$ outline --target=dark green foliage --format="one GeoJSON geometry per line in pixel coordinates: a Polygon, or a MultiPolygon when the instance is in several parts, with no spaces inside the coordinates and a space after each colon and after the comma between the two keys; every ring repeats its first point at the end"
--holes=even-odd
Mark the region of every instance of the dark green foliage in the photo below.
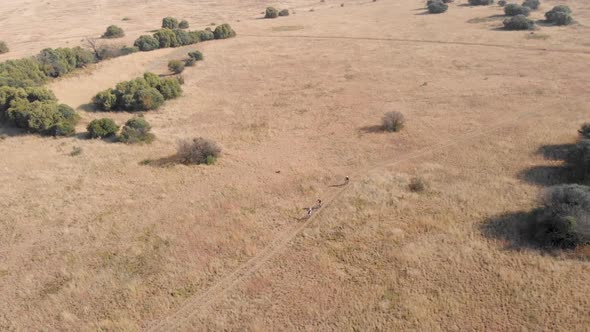
{"type": "Polygon", "coordinates": [[[172,72],[176,74],[182,73],[181,72],[185,69],[184,64],[182,61],[178,60],[170,60],[168,64],[168,69],[172,72]]]}
{"type": "Polygon", "coordinates": [[[525,6],[531,9],[532,10],[537,10],[540,5],[540,1],[538,0],[525,0],[522,4],[522,6],[525,6]]]}
{"type": "Polygon", "coordinates": [[[574,180],[586,183],[590,182],[590,140],[586,139],[581,139],[576,145],[574,149],[568,157],[567,161],[572,170],[572,175],[574,180]]]}
{"type": "Polygon", "coordinates": [[[382,119],[382,128],[387,131],[392,132],[396,132],[402,129],[405,123],[405,118],[402,113],[395,111],[391,111],[393,112],[387,112],[382,119]]]}
{"type": "Polygon", "coordinates": [[[189,37],[191,41],[191,44],[193,44],[197,43],[201,41],[201,31],[188,31],[189,37]]]}
{"type": "Polygon", "coordinates": [[[522,15],[527,16],[530,14],[530,10],[531,10],[529,7],[523,6],[516,4],[510,3],[512,4],[507,4],[504,8],[505,15],[510,16],[522,15]]]}
{"type": "Polygon", "coordinates": [[[145,111],[159,108],[166,100],[178,97],[182,92],[178,79],[174,78],[163,79],[152,73],[145,73],[143,77],[128,81],[118,83],[114,89],[108,89],[97,94],[93,99],[93,103],[100,109],[106,111],[145,111]]]}
{"type": "Polygon", "coordinates": [[[180,22],[178,26],[179,29],[187,29],[189,28],[189,24],[188,21],[184,20],[180,21],[180,22]]]}
{"type": "Polygon", "coordinates": [[[177,19],[172,17],[165,17],[162,21],[162,28],[165,29],[176,29],[179,27],[179,23],[177,19]]]}
{"type": "Polygon", "coordinates": [[[119,50],[121,51],[121,55],[126,55],[138,52],[141,50],[138,47],[134,46],[130,47],[128,46],[124,46],[119,50]]]}
{"type": "Polygon", "coordinates": [[[545,13],[546,20],[557,25],[568,25],[572,23],[573,19],[571,15],[572,11],[568,6],[564,5],[558,5],[551,10],[545,13]]]}
{"type": "Polygon", "coordinates": [[[475,6],[484,5],[490,5],[494,3],[494,0],[468,0],[469,5],[475,6]]]}
{"type": "Polygon", "coordinates": [[[176,38],[180,46],[188,45],[193,44],[193,40],[189,33],[189,32],[183,30],[177,29],[173,31],[175,32],[176,38]]]}
{"type": "Polygon", "coordinates": [[[0,41],[0,54],[3,54],[9,52],[9,49],[7,45],[4,41],[0,41]]]}
{"type": "Polygon", "coordinates": [[[185,66],[187,67],[191,67],[195,65],[196,61],[194,58],[190,58],[190,57],[184,61],[185,66]]]}
{"type": "Polygon", "coordinates": [[[590,123],[584,123],[581,127],[581,128],[578,132],[580,133],[583,138],[590,139],[590,123]]]}
{"type": "Polygon", "coordinates": [[[107,27],[106,32],[101,36],[104,38],[120,38],[125,36],[123,29],[115,25],[110,25],[112,26],[107,27]]]}
{"type": "Polygon", "coordinates": [[[550,187],[545,191],[543,199],[543,206],[535,211],[529,231],[533,239],[544,246],[562,248],[572,248],[579,245],[584,245],[590,243],[590,187],[574,184],[569,184],[550,187]]]}
{"type": "Polygon", "coordinates": [[[10,60],[0,63],[0,86],[22,87],[31,86],[39,86],[43,84],[47,81],[47,77],[41,69],[39,64],[35,59],[29,58],[14,60],[10,60]]]}
{"type": "Polygon", "coordinates": [[[214,35],[215,39],[224,39],[229,38],[237,36],[236,35],[235,31],[232,29],[230,25],[226,23],[216,27],[214,31],[214,35]]]}
{"type": "Polygon", "coordinates": [[[188,56],[196,61],[202,61],[204,58],[203,53],[197,50],[196,51],[190,52],[189,51],[188,56]]]}
{"type": "Polygon", "coordinates": [[[505,0],[502,0],[498,1],[498,5],[501,7],[504,7],[507,3],[507,1],[505,0]]]}
{"type": "Polygon", "coordinates": [[[97,119],[93,120],[88,124],[87,129],[88,133],[88,137],[93,139],[98,138],[104,138],[114,136],[118,133],[119,128],[113,120],[108,118],[103,118],[101,119],[97,119]]]}
{"type": "Polygon", "coordinates": [[[534,22],[523,15],[517,15],[512,17],[511,17],[503,21],[504,28],[507,30],[529,30],[534,28],[534,22]]]}
{"type": "Polygon", "coordinates": [[[83,49],[79,47],[74,48],[64,48],[52,49],[48,48],[41,51],[39,55],[36,57],[42,71],[44,71],[47,76],[52,77],[58,77],[68,73],[77,68],[82,68],[91,63],[97,62],[94,55],[90,50],[83,49]]]}
{"type": "Polygon", "coordinates": [[[139,50],[144,51],[151,51],[160,48],[159,44],[160,45],[158,40],[152,36],[147,35],[143,35],[134,41],[134,46],[139,48],[139,50]]]}
{"type": "Polygon", "coordinates": [[[177,155],[181,162],[187,164],[213,164],[221,152],[221,149],[214,141],[200,137],[190,140],[183,140],[178,143],[177,151],[177,155]]]}
{"type": "Polygon", "coordinates": [[[165,28],[166,29],[161,29],[156,32],[153,36],[158,42],[160,48],[175,47],[181,46],[178,40],[177,39],[176,34],[173,30],[165,28]]]}
{"type": "Polygon", "coordinates": [[[200,37],[200,41],[206,41],[215,39],[215,36],[212,30],[208,28],[207,29],[199,31],[198,32],[200,37]]]}
{"type": "Polygon", "coordinates": [[[267,7],[265,13],[265,18],[276,18],[279,16],[279,12],[276,8],[272,7],[267,7]]]}
{"type": "Polygon", "coordinates": [[[278,14],[278,16],[289,16],[289,14],[290,14],[288,9],[285,9],[281,10],[278,14]]]}
{"type": "Polygon", "coordinates": [[[448,5],[439,0],[440,1],[436,1],[429,4],[427,8],[429,13],[434,14],[444,13],[448,9],[448,5]]]}
{"type": "Polygon", "coordinates": [[[134,117],[126,122],[125,126],[123,128],[119,137],[119,141],[129,144],[142,143],[150,143],[154,140],[155,136],[150,132],[152,126],[142,117],[134,117]]]}

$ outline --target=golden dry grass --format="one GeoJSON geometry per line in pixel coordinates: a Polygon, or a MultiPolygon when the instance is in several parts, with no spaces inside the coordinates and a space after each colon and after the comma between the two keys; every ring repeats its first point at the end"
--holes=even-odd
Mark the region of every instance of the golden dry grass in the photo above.
{"type": "MultiPolygon", "coordinates": [[[[588,120],[590,37],[587,26],[590,10],[584,1],[569,1],[579,25],[541,28],[548,40],[527,39],[523,32],[494,31],[498,21],[466,22],[472,18],[493,16],[502,10],[496,6],[472,8],[455,4],[443,15],[421,15],[421,1],[378,1],[338,3],[285,2],[283,7],[296,8],[296,15],[274,20],[256,20],[263,6],[255,2],[200,3],[169,1],[163,12],[156,3],[142,1],[53,3],[31,2],[30,24],[12,26],[11,52],[0,59],[32,54],[43,47],[77,45],[80,36],[101,32],[114,21],[126,29],[129,40],[158,26],[162,16],[171,15],[189,19],[194,28],[227,20],[238,31],[238,38],[127,56],[101,63],[85,72],[50,84],[61,101],[78,108],[83,116],[80,132],[90,120],[106,115],[88,110],[89,99],[97,92],[149,70],[164,74],[169,59],[182,57],[195,48],[204,52],[206,60],[185,71],[184,96],[147,115],[157,139],[152,145],[132,146],[75,138],[55,139],[24,135],[0,127],[8,137],[0,142],[0,330],[135,330],[176,325],[181,330],[549,330],[582,331],[590,327],[587,277],[590,264],[572,254],[550,255],[522,245],[513,233],[519,212],[532,208],[556,161],[545,160],[536,150],[545,145],[572,143],[579,124],[588,120]],[[146,159],[158,160],[173,155],[176,140],[195,136],[214,138],[224,149],[222,159],[213,167],[140,165],[146,159]],[[196,311],[185,305],[264,252],[268,245],[304,221],[297,221],[318,197],[330,203],[291,241],[285,241],[255,269],[230,283],[196,311]],[[408,123],[402,132],[394,134],[373,131],[385,111],[402,111],[408,123]],[[407,184],[418,175],[430,184],[425,192],[411,193],[407,184]],[[57,27],[73,25],[75,29],[58,29],[54,39],[44,27],[49,17],[60,17],[57,27]],[[184,307],[192,317],[159,325],[184,307]],[[354,175],[349,187],[332,187],[347,175],[354,175]],[[86,15],[91,3],[103,14],[86,15]],[[71,157],[73,147],[81,147],[82,153],[71,157]]],[[[9,24],[20,3],[8,2],[1,10],[9,24]]],[[[108,113],[120,124],[132,114],[108,113]]],[[[555,4],[546,0],[542,10],[555,4]]]]}

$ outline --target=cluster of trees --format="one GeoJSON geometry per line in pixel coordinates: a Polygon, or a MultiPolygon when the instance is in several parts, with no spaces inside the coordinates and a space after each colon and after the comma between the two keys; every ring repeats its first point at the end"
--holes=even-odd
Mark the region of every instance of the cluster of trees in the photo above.
{"type": "Polygon", "coordinates": [[[93,99],[93,103],[100,109],[104,111],[127,111],[131,112],[138,111],[145,111],[157,109],[167,100],[180,96],[182,92],[180,80],[175,77],[162,79],[158,75],[151,73],[145,73],[143,77],[137,78],[133,80],[118,83],[114,89],[108,89],[97,94],[93,99]]]}
{"type": "Polygon", "coordinates": [[[222,24],[213,30],[206,28],[205,30],[191,31],[187,31],[177,28],[173,29],[166,27],[157,31],[152,35],[143,35],[134,41],[134,46],[143,51],[150,51],[161,48],[176,47],[193,44],[214,39],[222,39],[234,37],[236,34],[229,24],[222,24]]]}
{"type": "Polygon", "coordinates": [[[172,17],[167,17],[163,18],[161,27],[163,28],[172,29],[188,29],[189,25],[188,21],[184,20],[178,21],[176,18],[172,17]]]}
{"type": "MultiPolygon", "coordinates": [[[[535,22],[527,17],[531,11],[537,9],[540,5],[539,0],[525,0],[522,5],[514,4],[508,4],[503,8],[506,15],[511,17],[503,21],[505,29],[510,30],[529,30],[535,28],[535,22]]],[[[568,25],[572,23],[573,19],[571,15],[572,11],[568,6],[563,5],[559,5],[545,13],[546,21],[558,25],[568,25]]]]}
{"type": "Polygon", "coordinates": [[[289,10],[287,9],[280,10],[280,11],[273,7],[267,7],[265,13],[265,18],[276,18],[280,16],[289,16],[289,10]]]}
{"type": "Polygon", "coordinates": [[[127,121],[123,127],[120,134],[118,134],[120,128],[112,119],[106,118],[96,119],[90,122],[87,127],[88,137],[93,139],[100,138],[109,138],[116,137],[117,141],[129,144],[146,143],[150,143],[156,138],[151,132],[151,126],[146,119],[140,116],[138,117],[134,117],[127,121]]]}

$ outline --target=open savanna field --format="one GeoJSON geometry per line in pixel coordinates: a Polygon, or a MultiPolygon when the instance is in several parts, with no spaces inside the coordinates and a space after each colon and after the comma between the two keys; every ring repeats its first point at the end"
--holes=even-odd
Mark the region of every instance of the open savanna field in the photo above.
{"type": "Polygon", "coordinates": [[[425,15],[424,0],[237,1],[154,0],[14,1],[2,1],[0,24],[10,52],[0,55],[0,61],[34,55],[44,48],[82,46],[86,37],[99,37],[111,23],[123,27],[126,37],[106,42],[132,44],[136,38],[160,27],[163,16],[187,19],[193,29],[229,22],[237,33],[237,37],[132,54],[99,62],[48,83],[60,102],[73,106],[81,117],[75,137],[55,138],[29,134],[0,125],[0,331],[447,331],[586,331],[590,330],[590,250],[543,251],[524,240],[519,232],[526,212],[537,206],[543,188],[563,182],[560,160],[549,159],[546,152],[575,142],[581,123],[590,121],[590,2],[583,0],[542,0],[540,9],[530,14],[536,20],[558,3],[571,6],[576,23],[564,27],[540,25],[533,31],[501,31],[503,10],[498,5],[471,7],[463,0],[456,0],[443,15],[425,15]],[[85,137],[86,126],[94,119],[109,117],[121,125],[135,114],[127,112],[101,112],[92,106],[92,96],[121,82],[135,78],[147,71],[169,76],[167,63],[197,49],[205,58],[183,72],[183,95],[144,115],[157,139],[151,144],[130,145],[85,137]],[[176,153],[177,141],[196,137],[212,138],[223,150],[215,165],[189,165],[165,163],[176,153]],[[378,130],[384,112],[401,111],[407,122],[399,133],[378,130]],[[267,5],[291,9],[289,17],[261,19],[267,5]],[[321,198],[324,206],[307,219],[305,209],[321,198]],[[409,184],[417,178],[427,184],[424,192],[410,191],[409,184]]]}

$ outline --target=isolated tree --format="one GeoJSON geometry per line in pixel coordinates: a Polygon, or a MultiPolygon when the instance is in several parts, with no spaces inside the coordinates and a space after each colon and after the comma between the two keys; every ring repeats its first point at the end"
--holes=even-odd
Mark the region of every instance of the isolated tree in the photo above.
{"type": "Polygon", "coordinates": [[[279,12],[276,8],[272,7],[267,7],[265,13],[265,18],[276,18],[279,16],[279,12]]]}
{"type": "Polygon", "coordinates": [[[179,23],[177,19],[172,17],[164,17],[162,21],[162,28],[172,29],[176,29],[179,27],[179,23]]]}
{"type": "Polygon", "coordinates": [[[9,52],[9,49],[7,45],[4,41],[0,41],[0,54],[3,54],[9,52]]]}
{"type": "Polygon", "coordinates": [[[185,67],[182,61],[178,60],[170,60],[168,64],[168,69],[172,72],[176,74],[177,74],[181,73],[184,69],[185,67]]]}
{"type": "Polygon", "coordinates": [[[123,29],[115,25],[110,25],[112,26],[107,27],[106,32],[101,36],[104,38],[120,38],[125,36],[123,29]]]}

